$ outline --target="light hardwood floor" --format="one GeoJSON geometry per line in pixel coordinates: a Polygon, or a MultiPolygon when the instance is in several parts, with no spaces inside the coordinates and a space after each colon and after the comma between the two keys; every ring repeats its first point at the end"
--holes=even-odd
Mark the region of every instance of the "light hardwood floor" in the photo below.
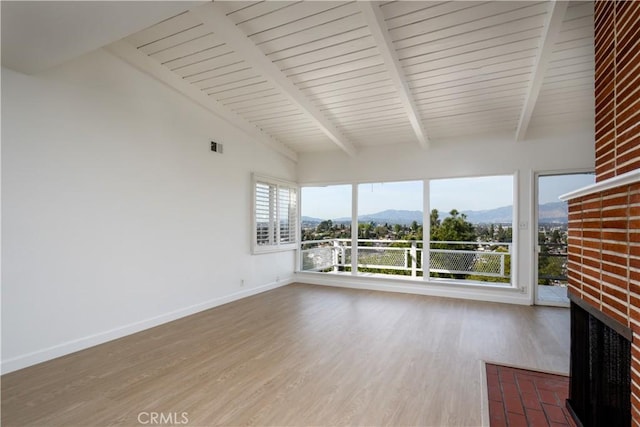
{"type": "Polygon", "coordinates": [[[216,425],[309,425],[481,426],[481,359],[545,370],[568,372],[569,350],[569,311],[562,308],[529,307],[400,294],[294,284],[235,302],[64,357],[2,376],[2,426],[45,425],[50,426],[137,425],[140,412],[160,412],[180,417],[185,411],[189,426],[216,425]]]}

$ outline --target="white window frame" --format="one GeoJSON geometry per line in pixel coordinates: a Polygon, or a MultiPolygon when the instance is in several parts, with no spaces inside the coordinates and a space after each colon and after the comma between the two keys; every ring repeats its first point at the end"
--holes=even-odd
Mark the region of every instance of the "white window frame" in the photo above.
{"type": "Polygon", "coordinates": [[[299,216],[298,212],[299,206],[299,188],[296,183],[256,174],[252,174],[252,253],[255,254],[294,250],[298,248],[299,234],[299,216]],[[269,226],[268,228],[267,243],[258,243],[258,209],[260,209],[258,185],[265,185],[269,187],[268,202],[268,220],[269,226]],[[287,221],[290,238],[283,242],[282,240],[280,223],[283,212],[287,214],[287,221]],[[294,196],[289,198],[287,208],[282,207],[281,190],[287,190],[294,196]]]}

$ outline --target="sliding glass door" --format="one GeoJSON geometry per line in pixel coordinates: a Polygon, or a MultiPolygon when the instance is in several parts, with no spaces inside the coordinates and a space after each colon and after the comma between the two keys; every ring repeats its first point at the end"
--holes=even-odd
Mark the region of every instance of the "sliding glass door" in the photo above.
{"type": "Polygon", "coordinates": [[[537,239],[535,263],[535,276],[536,282],[535,303],[539,305],[568,306],[567,289],[567,234],[568,216],[567,203],[560,200],[558,196],[595,183],[595,174],[589,173],[555,174],[540,174],[536,175],[537,198],[536,219],[537,239]]]}

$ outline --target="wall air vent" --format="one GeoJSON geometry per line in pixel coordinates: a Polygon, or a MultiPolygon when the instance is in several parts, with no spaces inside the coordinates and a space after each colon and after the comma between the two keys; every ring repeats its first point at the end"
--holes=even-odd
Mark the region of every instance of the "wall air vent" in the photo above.
{"type": "Polygon", "coordinates": [[[213,141],[211,141],[211,150],[212,152],[216,152],[222,154],[223,152],[223,145],[224,144],[213,141]]]}

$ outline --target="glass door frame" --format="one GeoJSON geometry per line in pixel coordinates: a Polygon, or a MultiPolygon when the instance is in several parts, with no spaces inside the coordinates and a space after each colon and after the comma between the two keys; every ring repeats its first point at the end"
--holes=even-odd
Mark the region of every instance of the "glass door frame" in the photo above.
{"type": "Polygon", "coordinates": [[[585,174],[592,174],[596,171],[592,168],[582,168],[580,169],[556,170],[534,171],[532,179],[532,223],[531,232],[532,254],[532,286],[533,290],[532,295],[534,305],[562,307],[569,307],[569,302],[564,303],[551,301],[539,300],[539,293],[538,274],[540,246],[538,242],[539,224],[539,178],[547,176],[572,175],[585,174]]]}

